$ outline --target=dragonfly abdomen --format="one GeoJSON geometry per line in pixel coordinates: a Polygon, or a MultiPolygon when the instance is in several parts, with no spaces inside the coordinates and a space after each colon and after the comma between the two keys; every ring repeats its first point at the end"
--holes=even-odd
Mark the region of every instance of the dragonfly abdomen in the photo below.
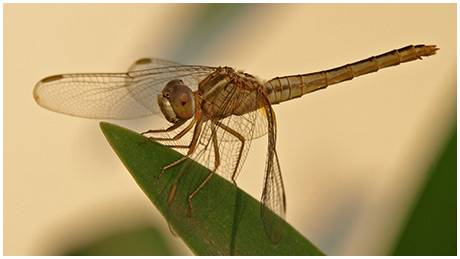
{"type": "Polygon", "coordinates": [[[332,69],[306,74],[281,77],[277,77],[268,81],[264,85],[265,89],[272,104],[277,104],[303,95],[317,90],[324,89],[330,85],[349,80],[359,76],[378,71],[380,69],[419,59],[423,56],[427,56],[434,55],[438,49],[435,45],[411,45],[406,47],[391,51],[356,62],[332,69]]]}

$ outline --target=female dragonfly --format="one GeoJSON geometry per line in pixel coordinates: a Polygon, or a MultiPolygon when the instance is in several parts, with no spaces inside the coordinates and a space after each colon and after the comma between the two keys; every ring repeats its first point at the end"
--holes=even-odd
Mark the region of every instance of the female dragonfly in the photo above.
{"type": "MultiPolygon", "coordinates": [[[[272,106],[343,81],[388,67],[434,55],[438,49],[435,45],[412,45],[336,68],[307,74],[277,77],[265,82],[249,74],[227,67],[218,67],[183,65],[169,61],[148,58],[140,59],[131,66],[126,73],[88,73],[55,75],[43,79],[35,86],[33,94],[35,100],[40,106],[56,112],[87,118],[130,119],[161,113],[172,125],[165,129],[147,131],[142,134],[149,134],[149,139],[162,142],[168,146],[184,153],[184,157],[164,167],[157,177],[160,177],[169,168],[188,162],[190,158],[209,168],[212,172],[188,195],[189,216],[193,217],[193,198],[208,181],[216,173],[235,183],[238,174],[242,167],[252,140],[268,133],[268,148],[265,167],[264,185],[261,201],[261,216],[267,235],[272,243],[278,243],[281,237],[286,209],[285,193],[276,148],[276,121],[272,106]],[[269,210],[275,213],[280,217],[274,216],[269,210]],[[186,134],[190,139],[184,141],[186,134]]],[[[168,198],[168,205],[172,204],[178,185],[177,181],[173,185],[168,198]]]]}

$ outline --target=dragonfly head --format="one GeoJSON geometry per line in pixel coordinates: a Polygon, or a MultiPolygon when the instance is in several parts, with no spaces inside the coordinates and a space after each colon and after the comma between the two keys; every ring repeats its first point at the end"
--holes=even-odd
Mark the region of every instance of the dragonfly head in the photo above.
{"type": "Polygon", "coordinates": [[[165,117],[169,122],[174,123],[180,120],[187,120],[194,116],[195,110],[195,103],[192,92],[190,88],[184,84],[182,80],[175,79],[167,83],[165,87],[163,88],[162,93],[158,95],[158,103],[162,112],[165,117]]]}

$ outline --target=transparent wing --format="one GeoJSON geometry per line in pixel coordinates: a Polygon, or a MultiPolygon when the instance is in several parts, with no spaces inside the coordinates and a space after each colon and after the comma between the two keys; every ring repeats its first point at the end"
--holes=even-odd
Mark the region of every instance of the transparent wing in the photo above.
{"type": "Polygon", "coordinates": [[[265,171],[264,186],[261,200],[262,204],[261,209],[261,217],[268,237],[273,244],[278,244],[282,235],[284,227],[284,220],[286,212],[286,208],[285,193],[278,158],[276,151],[276,122],[275,115],[266,97],[261,95],[261,100],[264,104],[263,109],[265,111],[268,123],[268,150],[265,171]]]}
{"type": "Polygon", "coordinates": [[[175,79],[182,79],[184,83],[193,89],[197,89],[198,83],[207,75],[216,69],[212,67],[180,65],[174,62],[155,59],[140,59],[129,68],[137,70],[131,70],[126,73],[95,73],[65,74],[48,77],[38,82],[34,89],[34,100],[43,107],[53,111],[80,117],[114,119],[130,119],[148,116],[160,112],[157,102],[157,96],[168,81],[175,79]]]}
{"type": "MultiPolygon", "coordinates": [[[[261,107],[262,102],[260,102],[257,88],[243,88],[239,87],[234,84],[229,84],[217,90],[219,93],[215,95],[215,100],[210,101],[213,105],[218,106],[212,109],[217,108],[218,112],[213,114],[214,118],[221,118],[216,121],[206,123],[203,127],[199,143],[210,148],[212,139],[212,134],[217,134],[218,149],[220,164],[217,173],[228,180],[234,182],[240,172],[248,153],[252,140],[266,134],[268,130],[267,120],[265,112],[261,109],[257,109],[254,107],[261,107]],[[240,112],[242,106],[254,111],[242,114],[240,112]],[[233,115],[223,118],[222,114],[239,114],[241,115],[233,115]],[[216,130],[213,132],[211,125],[213,122],[216,126],[216,130]]],[[[197,158],[201,163],[203,159],[197,158]]],[[[210,166],[214,166],[211,162],[210,166]]]]}

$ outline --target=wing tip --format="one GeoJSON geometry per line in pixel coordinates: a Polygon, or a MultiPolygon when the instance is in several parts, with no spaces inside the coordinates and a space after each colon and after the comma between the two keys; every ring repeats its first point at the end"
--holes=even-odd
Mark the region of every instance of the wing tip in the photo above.
{"type": "Polygon", "coordinates": [[[40,105],[42,105],[40,102],[39,90],[41,85],[48,83],[60,80],[64,78],[64,75],[54,75],[41,79],[35,86],[33,92],[33,96],[35,101],[40,105]]]}

